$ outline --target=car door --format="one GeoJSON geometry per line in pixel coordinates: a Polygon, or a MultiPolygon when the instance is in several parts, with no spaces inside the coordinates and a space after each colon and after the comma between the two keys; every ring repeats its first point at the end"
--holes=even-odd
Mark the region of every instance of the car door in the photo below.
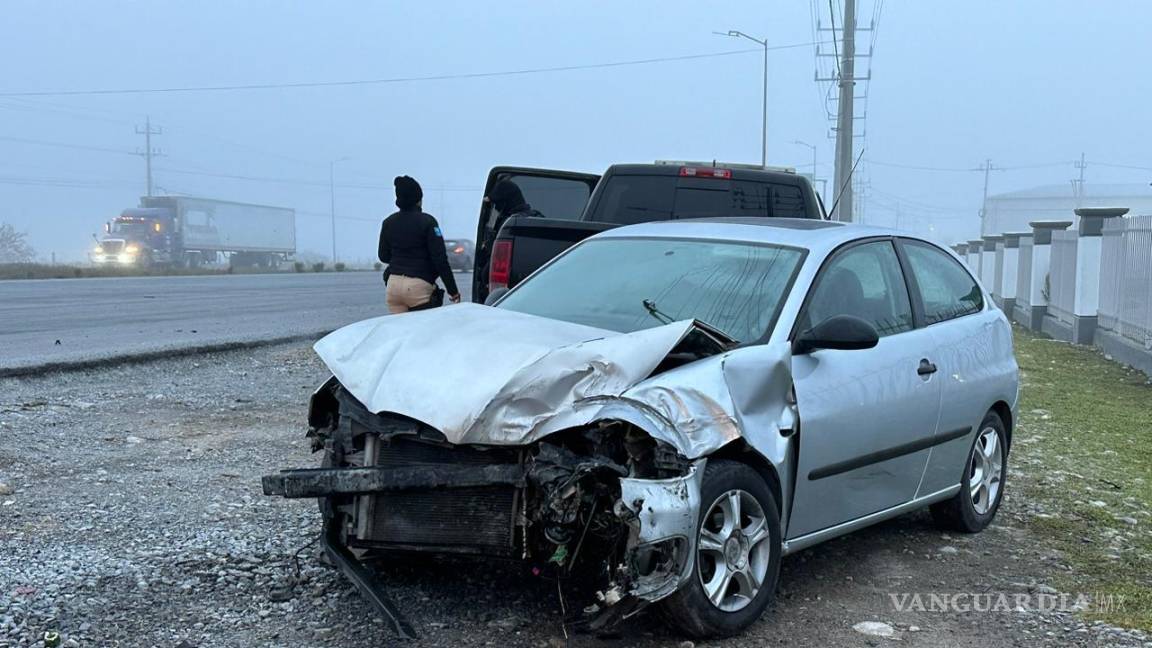
{"type": "Polygon", "coordinates": [[[793,358],[793,379],[800,421],[795,498],[788,528],[789,539],[806,535],[907,502],[915,496],[929,456],[929,446],[937,428],[941,394],[940,385],[930,367],[936,344],[930,332],[916,326],[910,294],[893,240],[885,238],[856,242],[841,248],[823,264],[801,310],[793,335],[835,315],[854,315],[872,324],[881,336],[876,347],[862,350],[822,349],[793,358]]]}
{"type": "MultiPolygon", "coordinates": [[[[556,170],[498,166],[490,170],[485,186],[484,196],[488,196],[496,182],[507,179],[516,183],[528,203],[546,219],[579,220],[599,179],[600,175],[556,170]]],[[[497,214],[495,207],[485,199],[481,202],[473,267],[473,295],[481,295],[487,292],[487,277],[485,272],[493,243],[498,233],[495,229],[497,214]]]]}
{"type": "Polygon", "coordinates": [[[923,496],[954,486],[959,482],[967,462],[975,428],[993,403],[1014,391],[1010,381],[1016,370],[1011,351],[1010,329],[997,310],[986,308],[983,291],[965,268],[951,255],[928,242],[903,238],[898,241],[909,269],[914,297],[919,297],[926,327],[933,335],[939,350],[934,360],[938,367],[942,393],[942,404],[937,436],[918,495],[923,496]]]}

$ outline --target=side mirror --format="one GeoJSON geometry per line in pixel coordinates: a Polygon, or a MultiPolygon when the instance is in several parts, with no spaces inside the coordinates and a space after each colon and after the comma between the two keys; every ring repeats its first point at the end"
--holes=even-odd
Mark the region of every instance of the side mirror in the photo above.
{"type": "Polygon", "coordinates": [[[494,304],[507,293],[510,289],[506,287],[502,287],[494,290],[489,293],[484,302],[484,305],[490,306],[494,304]]]}
{"type": "Polygon", "coordinates": [[[872,348],[878,344],[879,334],[873,326],[861,318],[848,315],[836,315],[825,320],[798,335],[793,344],[793,355],[806,354],[819,349],[858,350],[872,348]]]}

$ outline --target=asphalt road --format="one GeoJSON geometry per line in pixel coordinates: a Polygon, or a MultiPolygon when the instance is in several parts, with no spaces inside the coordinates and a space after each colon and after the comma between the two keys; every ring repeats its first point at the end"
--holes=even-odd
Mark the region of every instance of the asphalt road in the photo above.
{"type": "MultiPolygon", "coordinates": [[[[351,272],[347,273],[236,275],[0,281],[0,371],[47,365],[79,363],[190,348],[317,335],[355,321],[385,314],[384,287],[377,272],[351,272]]],[[[457,277],[465,299],[469,299],[470,274],[457,277]]]]}

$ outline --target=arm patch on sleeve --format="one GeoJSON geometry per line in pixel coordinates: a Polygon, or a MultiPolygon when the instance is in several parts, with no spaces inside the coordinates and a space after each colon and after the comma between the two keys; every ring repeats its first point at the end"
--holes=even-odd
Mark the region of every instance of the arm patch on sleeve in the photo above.
{"type": "Polygon", "coordinates": [[[442,232],[440,227],[436,226],[435,228],[434,226],[434,232],[437,237],[443,238],[442,232]]]}

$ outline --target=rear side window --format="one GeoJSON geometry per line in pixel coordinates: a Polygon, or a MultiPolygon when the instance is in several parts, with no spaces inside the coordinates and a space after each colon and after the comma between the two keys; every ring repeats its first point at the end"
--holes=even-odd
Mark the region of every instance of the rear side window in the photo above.
{"type": "Polygon", "coordinates": [[[607,180],[590,220],[626,224],[630,224],[660,220],[720,217],[788,217],[803,218],[808,216],[802,190],[797,186],[742,180],[698,179],[684,179],[674,176],[614,175],[607,180]]]}
{"type": "Polygon", "coordinates": [[[912,312],[906,285],[895,250],[889,241],[878,241],[857,245],[840,252],[821,271],[811,295],[803,325],[807,329],[835,315],[851,315],[862,319],[873,325],[882,337],[911,330],[914,325],[912,312]]]}
{"type": "Polygon", "coordinates": [[[915,279],[924,305],[926,324],[932,324],[979,312],[984,308],[982,291],[965,269],[952,257],[930,245],[912,240],[902,239],[902,244],[915,279]]]}

